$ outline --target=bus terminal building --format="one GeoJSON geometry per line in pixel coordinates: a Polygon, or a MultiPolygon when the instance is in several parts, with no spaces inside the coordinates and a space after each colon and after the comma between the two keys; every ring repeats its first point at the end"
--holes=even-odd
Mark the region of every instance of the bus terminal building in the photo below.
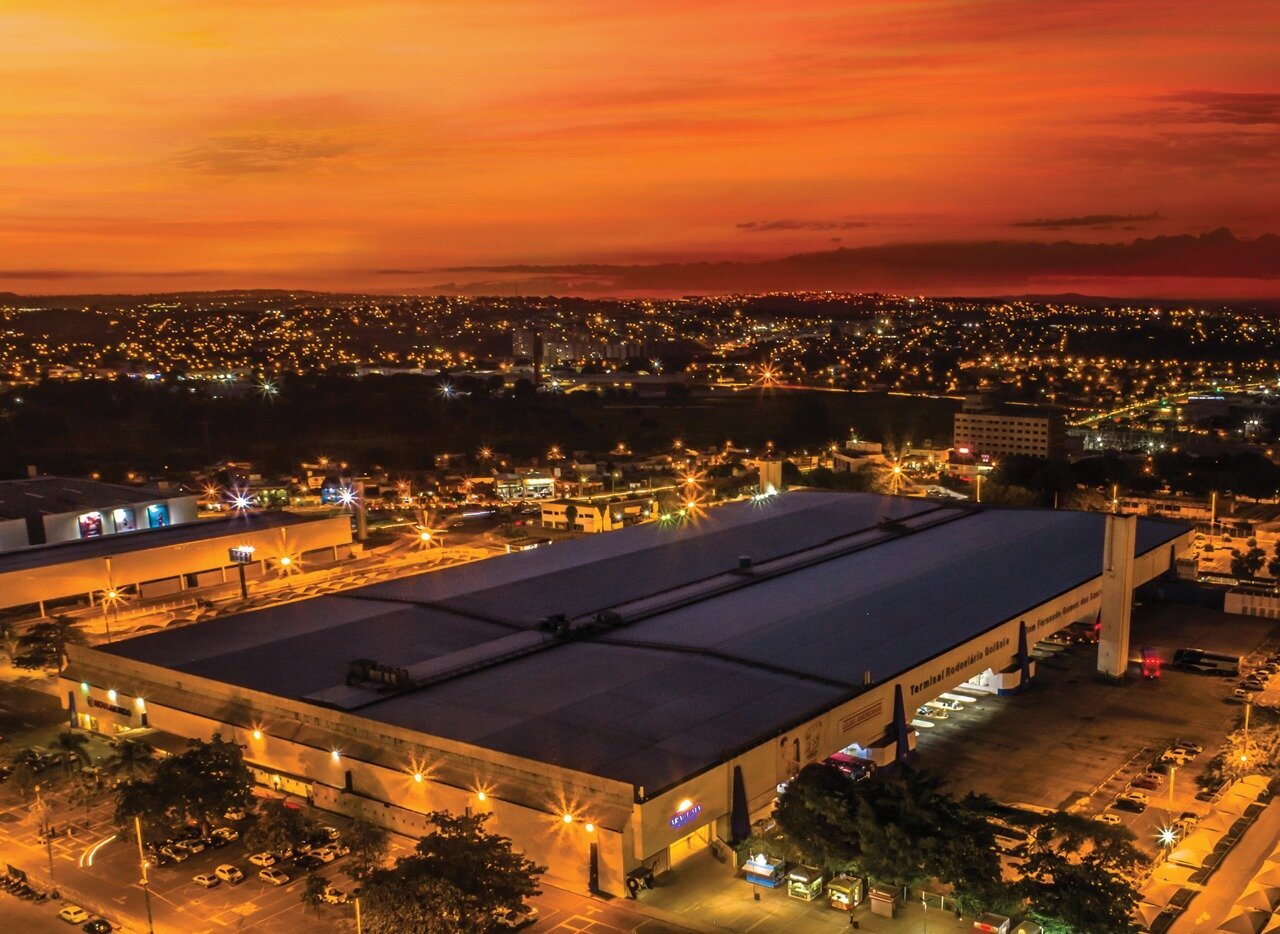
{"type": "Polygon", "coordinates": [[[562,886],[625,894],[629,874],[666,868],[718,839],[740,838],[771,806],[779,786],[804,766],[846,749],[886,765],[911,749],[910,711],[964,682],[1017,690],[1034,672],[1026,647],[1077,620],[1106,616],[1104,589],[1122,587],[1125,625],[1131,589],[1167,571],[1190,545],[1191,527],[1167,520],[1048,510],[990,508],[888,496],[799,491],[715,508],[686,522],[653,523],[92,648],[72,646],[60,689],[73,723],[110,734],[146,726],[180,736],[233,738],[263,785],[416,837],[429,831],[429,811],[492,812],[491,829],[508,836],[562,886]]]}

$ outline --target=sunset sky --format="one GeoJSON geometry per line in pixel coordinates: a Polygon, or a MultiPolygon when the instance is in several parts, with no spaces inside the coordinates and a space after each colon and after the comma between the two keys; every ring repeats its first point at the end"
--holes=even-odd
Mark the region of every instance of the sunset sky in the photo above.
{"type": "MultiPolygon", "coordinates": [[[[0,7],[0,290],[34,293],[240,287],[399,290],[467,279],[443,267],[764,259],[840,247],[997,239],[1119,242],[1162,234],[1199,234],[1225,225],[1243,239],[1280,231],[1280,8],[1276,0],[1014,0],[869,3],[852,0],[452,0],[445,2],[298,0],[15,0],[0,7]]],[[[1247,294],[1280,294],[1280,285],[1226,284],[1247,294]]]]}

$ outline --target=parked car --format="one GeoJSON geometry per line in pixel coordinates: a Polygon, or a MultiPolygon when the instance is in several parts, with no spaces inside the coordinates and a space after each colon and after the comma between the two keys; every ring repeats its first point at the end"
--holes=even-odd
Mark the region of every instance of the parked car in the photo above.
{"type": "Polygon", "coordinates": [[[59,918],[65,922],[75,924],[82,924],[90,919],[90,913],[81,907],[73,904],[70,904],[63,907],[59,912],[59,918]]]}
{"type": "Polygon", "coordinates": [[[308,854],[303,854],[292,861],[295,868],[305,871],[313,870],[324,865],[324,861],[319,857],[308,854]]]}
{"type": "Polygon", "coordinates": [[[231,827],[221,827],[214,829],[211,833],[210,837],[221,839],[227,842],[233,842],[239,839],[240,833],[231,827]]]}
{"type": "Polygon", "coordinates": [[[1094,820],[1100,823],[1110,826],[1120,825],[1122,821],[1119,815],[1109,812],[1104,812],[1095,816],[1094,820]]]}
{"type": "Polygon", "coordinates": [[[258,873],[258,878],[262,881],[273,886],[282,886],[288,883],[291,877],[286,873],[279,869],[275,868],[264,868],[258,873]]]}
{"type": "Polygon", "coordinates": [[[184,848],[177,845],[170,846],[166,845],[159,850],[160,855],[172,862],[180,863],[190,858],[191,854],[184,848]]]}
{"type": "Polygon", "coordinates": [[[317,833],[322,836],[327,840],[331,842],[338,840],[341,834],[339,830],[331,826],[323,826],[318,829],[317,833]]]}
{"type": "Polygon", "coordinates": [[[1135,777],[1130,783],[1131,787],[1152,790],[1156,790],[1164,783],[1164,775],[1158,772],[1151,771],[1143,773],[1135,777]]]}
{"type": "Polygon", "coordinates": [[[1149,802],[1149,798],[1146,794],[1136,791],[1130,791],[1118,795],[1110,807],[1117,810],[1128,811],[1134,813],[1142,813],[1146,808],[1149,802]]]}
{"type": "Polygon", "coordinates": [[[94,918],[83,925],[82,930],[88,934],[111,934],[113,928],[110,922],[102,918],[94,918]]]}
{"type": "Polygon", "coordinates": [[[1193,756],[1197,756],[1204,752],[1204,747],[1200,744],[1191,741],[1180,739],[1175,739],[1170,745],[1170,749],[1175,750],[1179,750],[1188,755],[1193,756]]]}
{"type": "Polygon", "coordinates": [[[274,866],[277,861],[275,854],[267,852],[262,852],[251,855],[248,859],[250,863],[256,866],[264,868],[274,866]]]}
{"type": "Polygon", "coordinates": [[[193,881],[197,884],[207,889],[218,886],[222,880],[216,875],[212,873],[201,873],[193,876],[193,881]]]}
{"type": "Polygon", "coordinates": [[[321,863],[326,864],[334,861],[336,854],[329,846],[313,848],[304,855],[320,860],[321,863]]]}
{"type": "Polygon", "coordinates": [[[223,817],[228,820],[244,820],[246,816],[246,813],[244,809],[236,807],[237,808],[231,808],[225,811],[223,817]]]}
{"type": "Polygon", "coordinates": [[[177,842],[172,846],[176,850],[180,849],[184,850],[190,855],[196,855],[205,851],[206,847],[204,843],[199,839],[190,839],[177,842]]]}
{"type": "Polygon", "coordinates": [[[342,904],[348,902],[348,895],[343,891],[331,884],[326,886],[321,895],[321,900],[329,904],[342,904]]]}
{"type": "Polygon", "coordinates": [[[538,907],[522,904],[518,909],[500,908],[494,912],[493,921],[496,926],[509,929],[516,929],[533,924],[538,918],[538,907]]]}
{"type": "Polygon", "coordinates": [[[243,872],[236,866],[231,864],[222,864],[217,867],[214,874],[220,879],[232,885],[238,884],[243,881],[245,877],[243,872]]]}

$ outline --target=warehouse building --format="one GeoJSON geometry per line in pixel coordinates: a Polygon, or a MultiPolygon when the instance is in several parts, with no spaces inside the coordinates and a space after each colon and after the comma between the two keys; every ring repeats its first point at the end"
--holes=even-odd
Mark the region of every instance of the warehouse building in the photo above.
{"type": "MultiPolygon", "coordinates": [[[[148,727],[183,736],[235,738],[262,784],[336,812],[366,818],[407,834],[426,833],[429,810],[484,811],[560,885],[624,894],[631,876],[669,867],[719,839],[742,837],[770,808],[778,786],[805,765],[845,749],[885,765],[908,753],[915,736],[903,713],[966,681],[1000,691],[1019,688],[1034,673],[1026,646],[1078,619],[1126,612],[1132,588],[1166,571],[1191,541],[1189,527],[1165,520],[1029,509],[992,509],[870,494],[795,492],[717,508],[689,522],[649,524],[91,649],[73,646],[61,693],[74,723],[108,733],[148,727]]],[[[1123,639],[1107,643],[1126,663],[1123,639]]]]}
{"type": "Polygon", "coordinates": [[[196,496],[99,482],[93,480],[43,476],[35,476],[25,479],[0,481],[0,552],[31,546],[81,540],[167,527],[192,521],[196,518],[196,496]]]}
{"type": "Polygon", "coordinates": [[[303,566],[339,560],[354,554],[349,516],[319,518],[280,513],[261,513],[198,520],[127,534],[116,534],[0,552],[0,610],[28,606],[41,616],[65,605],[93,604],[104,593],[112,590],[144,598],[162,597],[233,580],[238,570],[229,555],[232,548],[251,548],[256,560],[247,570],[250,579],[269,573],[285,555],[303,566]]]}

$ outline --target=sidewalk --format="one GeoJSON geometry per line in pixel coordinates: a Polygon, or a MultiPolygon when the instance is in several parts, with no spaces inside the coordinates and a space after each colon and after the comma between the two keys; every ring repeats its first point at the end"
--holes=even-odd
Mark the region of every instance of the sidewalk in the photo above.
{"type": "MultiPolygon", "coordinates": [[[[643,892],[633,904],[638,911],[653,912],[655,919],[684,925],[698,931],[735,932],[807,932],[831,934],[851,928],[850,915],[829,907],[825,899],[807,902],[789,897],[783,889],[764,889],[746,882],[729,864],[721,864],[707,850],[689,858],[659,878],[657,889],[643,892]]],[[[893,920],[872,914],[868,902],[852,913],[861,931],[927,934],[971,929],[971,920],[956,921],[954,914],[933,908],[926,912],[919,903],[908,903],[893,920]]]]}

